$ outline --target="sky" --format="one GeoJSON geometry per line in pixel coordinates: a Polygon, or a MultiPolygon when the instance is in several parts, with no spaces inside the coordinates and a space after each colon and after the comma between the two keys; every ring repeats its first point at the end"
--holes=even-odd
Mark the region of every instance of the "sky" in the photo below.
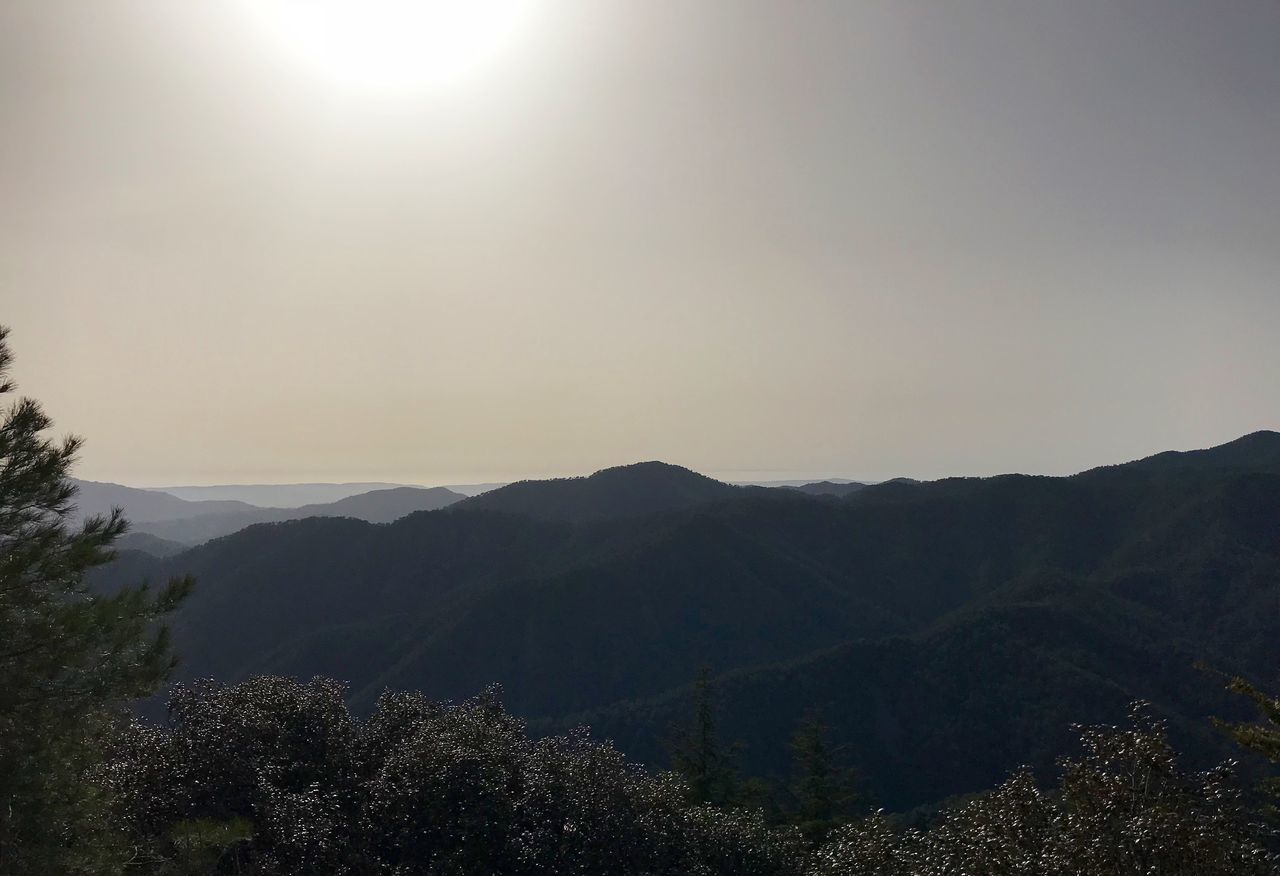
{"type": "MultiPolygon", "coordinates": [[[[731,479],[979,475],[1013,471],[1061,474],[1166,450],[1210,446],[1280,422],[1280,7],[1274,0],[805,0],[523,0],[517,23],[480,24],[482,49],[433,81],[357,81],[351,59],[306,55],[295,27],[237,0],[0,0],[0,322],[9,325],[20,390],[41,400],[60,429],[86,438],[77,476],[137,485],[366,480],[435,484],[577,474],[655,458],[731,479]]],[[[441,53],[472,45],[403,27],[378,60],[407,45],[441,53]]]]}

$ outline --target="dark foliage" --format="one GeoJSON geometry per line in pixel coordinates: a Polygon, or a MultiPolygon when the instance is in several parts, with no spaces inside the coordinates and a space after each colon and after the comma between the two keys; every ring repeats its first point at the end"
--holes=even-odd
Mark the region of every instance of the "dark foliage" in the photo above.
{"type": "Polygon", "coordinates": [[[1053,794],[1040,791],[1028,771],[1019,772],[994,791],[944,815],[931,830],[895,830],[888,820],[879,816],[841,829],[817,853],[811,876],[942,876],[946,874],[981,874],[1019,876],[1097,876],[1103,874],[1186,874],[1192,876],[1222,876],[1275,873],[1279,861],[1264,849],[1232,786],[1228,766],[1197,774],[1185,773],[1178,765],[1162,725],[1137,706],[1129,728],[1093,727],[1082,729],[1083,757],[1063,761],[1060,784],[1053,794]]]}
{"type": "Polygon", "coordinates": [[[849,821],[863,802],[863,795],[859,792],[857,772],[841,763],[840,753],[830,743],[831,728],[815,710],[803,717],[792,738],[790,747],[793,761],[792,776],[788,789],[790,798],[790,819],[811,843],[820,843],[837,827],[849,821]]]}
{"type": "MultiPolygon", "coordinates": [[[[135,865],[145,872],[275,874],[344,873],[810,874],[1085,876],[1147,873],[1217,876],[1275,873],[1280,860],[1266,851],[1233,783],[1230,764],[1198,774],[1180,768],[1164,728],[1141,703],[1133,707],[1130,727],[1097,726],[1077,730],[1084,754],[1062,761],[1058,787],[1044,792],[1024,769],[995,790],[943,813],[931,827],[903,829],[880,814],[839,827],[815,847],[792,828],[770,828],[758,810],[711,807],[690,802],[690,787],[674,774],[649,776],[582,732],[532,741],[491,692],[457,705],[434,703],[418,695],[385,694],[370,717],[361,721],[347,713],[340,684],[320,679],[304,684],[265,676],[233,686],[204,683],[179,689],[166,728],[130,724],[117,736],[114,759],[98,778],[115,802],[115,820],[127,831],[135,865]]],[[[813,771],[811,740],[800,745],[811,776],[831,776],[827,766],[813,771]]],[[[811,790],[804,793],[829,808],[833,795],[811,790]]]]}
{"type": "Polygon", "coordinates": [[[688,805],[685,785],[674,776],[651,776],[629,764],[613,748],[590,741],[584,733],[531,741],[521,723],[504,712],[493,691],[456,705],[437,704],[417,695],[386,694],[367,720],[356,720],[345,708],[342,686],[320,678],[307,684],[263,676],[234,686],[205,683],[178,688],[164,729],[133,723],[119,735],[114,761],[100,779],[116,801],[118,821],[128,830],[136,861],[155,872],[203,861],[207,872],[269,873],[740,874],[794,874],[800,859],[799,837],[766,827],[760,814],[688,805]]]}
{"type": "Polygon", "coordinates": [[[733,748],[724,744],[720,738],[717,727],[717,714],[716,689],[709,671],[703,667],[693,687],[692,708],[686,723],[675,729],[670,752],[672,769],[685,780],[688,799],[693,804],[727,807],[738,802],[741,789],[739,777],[733,763],[733,748]]]}
{"type": "MultiPolygon", "coordinates": [[[[101,820],[101,797],[83,781],[98,759],[97,736],[108,723],[111,710],[124,701],[152,693],[173,667],[167,634],[155,623],[174,608],[190,587],[189,579],[176,579],[156,595],[143,588],[120,588],[110,595],[91,595],[83,579],[87,571],[112,560],[111,544],[127,527],[119,512],[87,519],[78,529],[70,526],[75,488],[66,476],[81,444],[75,437],[56,444],[43,436],[52,423],[36,401],[23,398],[0,414],[0,873],[55,873],[94,872],[110,858],[110,839],[101,820]]],[[[6,329],[0,327],[0,397],[15,389],[5,378],[11,361],[6,329]]]]}
{"type": "Polygon", "coordinates": [[[1258,790],[1263,798],[1262,813],[1271,826],[1274,843],[1280,847],[1280,774],[1276,774],[1280,767],[1280,698],[1263,691],[1241,678],[1232,678],[1227,689],[1246,698],[1255,706],[1257,713],[1256,719],[1252,721],[1227,722],[1214,721],[1223,729],[1243,748],[1265,759],[1271,766],[1271,772],[1260,781],[1258,790]]]}

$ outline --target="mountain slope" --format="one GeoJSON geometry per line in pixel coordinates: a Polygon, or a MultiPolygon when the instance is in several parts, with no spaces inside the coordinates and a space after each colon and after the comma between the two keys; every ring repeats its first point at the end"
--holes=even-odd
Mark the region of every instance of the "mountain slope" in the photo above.
{"type": "MultiPolygon", "coordinates": [[[[726,668],[798,654],[850,638],[909,633],[996,591],[1029,569],[1085,574],[1149,565],[1150,520],[1190,529],[1167,542],[1194,546],[1205,555],[1187,560],[1202,565],[1227,548],[1207,540],[1222,525],[1244,533],[1254,515],[1231,510],[1251,501],[1241,491],[1128,489],[1063,479],[1011,477],[949,484],[943,494],[910,502],[844,507],[798,497],[783,502],[754,496],[689,512],[579,527],[549,524],[514,516],[459,511],[412,516],[387,529],[312,521],[252,529],[181,557],[174,567],[190,568],[218,592],[228,612],[208,628],[214,639],[191,641],[191,661],[218,671],[267,659],[264,652],[219,645],[217,631],[245,608],[272,644],[272,670],[306,673],[319,629],[389,624],[405,638],[394,666],[359,663],[343,674],[357,685],[431,686],[441,696],[463,695],[476,684],[502,680],[517,707],[531,714],[584,707],[612,696],[632,696],[680,682],[699,661],[726,668]],[[562,685],[556,672],[572,664],[575,685],[562,685]],[[451,665],[450,654],[481,652],[463,665],[451,665]],[[597,663],[582,659],[589,654],[614,655],[597,663]],[[436,601],[447,594],[461,602],[448,606],[436,601]]],[[[1182,612],[1203,609],[1188,587],[1182,612]]],[[[191,604],[196,616],[210,611],[200,595],[191,604]]],[[[1248,618],[1234,616],[1227,625],[1237,630],[1248,618]]],[[[1269,496],[1265,480],[1252,487],[1269,496]]]]}
{"type": "Polygon", "coordinates": [[[404,487],[413,487],[413,485],[378,482],[353,482],[349,483],[247,484],[195,486],[178,486],[159,488],[162,492],[188,500],[237,500],[256,507],[269,508],[293,508],[305,505],[326,504],[364,493],[404,487]]]}
{"type": "Polygon", "coordinates": [[[1211,749],[1202,719],[1222,706],[1189,665],[1201,657],[1228,671],[1262,675],[1280,661],[1280,473],[1246,471],[1268,459],[1220,467],[1211,454],[1194,467],[1117,466],[1066,478],[1015,476],[876,485],[839,500],[783,490],[708,489],[697,504],[652,513],[610,517],[602,496],[690,501],[669,483],[706,485],[673,467],[651,467],[653,489],[635,489],[636,470],[617,470],[631,492],[561,481],[508,493],[508,509],[533,496],[536,515],[485,510],[472,500],[382,526],[342,519],[312,519],[253,527],[129,574],[154,577],[191,570],[201,583],[175,623],[182,677],[240,678],[252,673],[328,674],[350,681],[355,705],[366,708],[385,687],[419,689],[434,697],[459,698],[497,681],[514,711],[547,724],[582,715],[635,756],[661,759],[657,741],[681,709],[679,689],[705,664],[726,677],[726,732],[751,742],[747,764],[757,771],[776,771],[792,722],[808,705],[824,708],[859,761],[874,762],[880,799],[905,807],[980,787],[1021,761],[1049,764],[1070,720],[1118,720],[1129,697],[1155,699],[1202,755],[1211,749]],[[968,758],[973,769],[945,768],[968,758]]]}
{"type": "MultiPolygon", "coordinates": [[[[1132,699],[1147,699],[1169,718],[1180,748],[1203,764],[1232,754],[1227,741],[1215,733],[1204,716],[1235,714],[1240,707],[1194,667],[1195,661],[1216,656],[1172,632],[1162,620],[1086,583],[1061,581],[1059,594],[1044,599],[1010,602],[967,613],[918,636],[851,642],[795,661],[726,674],[717,680],[723,738],[743,743],[738,761],[749,774],[787,777],[789,738],[803,717],[816,708],[832,729],[831,741],[859,770],[876,805],[899,810],[992,786],[1016,765],[1029,764],[1046,778],[1054,772],[1056,758],[1070,749],[1072,723],[1116,723],[1132,699]]],[[[584,725],[643,762],[664,765],[670,729],[685,720],[691,704],[688,690],[676,690],[657,698],[628,702],[534,726],[544,732],[584,725]]]]}
{"type": "Polygon", "coordinates": [[[143,523],[135,527],[138,531],[169,540],[191,545],[218,538],[259,523],[279,522],[310,517],[352,517],[376,523],[388,522],[418,511],[440,509],[461,500],[464,496],[444,488],[427,488],[405,487],[370,492],[348,497],[335,502],[306,505],[295,508],[257,508],[249,506],[227,512],[143,523]]]}
{"type": "Polygon", "coordinates": [[[127,518],[134,524],[189,518],[210,514],[229,513],[252,510],[252,506],[236,501],[187,501],[167,494],[110,483],[78,480],[72,479],[77,491],[74,501],[77,519],[109,514],[115,506],[123,509],[127,518]]]}
{"type": "Polygon", "coordinates": [[[1209,474],[1252,472],[1280,473],[1280,433],[1263,429],[1230,442],[1207,449],[1188,451],[1168,451],[1118,466],[1113,466],[1084,473],[1086,475],[1117,468],[1153,473],[1194,472],[1209,474]]]}
{"type": "Polygon", "coordinates": [[[681,467],[659,462],[646,462],[601,470],[587,477],[517,482],[468,499],[458,509],[499,511],[564,522],[582,522],[679,510],[710,502],[736,497],[750,489],[729,485],[681,467]]]}
{"type": "Polygon", "coordinates": [[[319,516],[353,517],[372,523],[388,523],[414,512],[444,508],[463,499],[463,495],[442,487],[427,488],[411,487],[400,487],[369,491],[328,503],[308,504],[293,510],[297,518],[319,516]]]}
{"type": "Polygon", "coordinates": [[[136,551],[156,557],[167,557],[176,555],[188,549],[189,545],[160,538],[148,533],[131,531],[119,538],[114,544],[114,548],[119,551],[136,551]]]}

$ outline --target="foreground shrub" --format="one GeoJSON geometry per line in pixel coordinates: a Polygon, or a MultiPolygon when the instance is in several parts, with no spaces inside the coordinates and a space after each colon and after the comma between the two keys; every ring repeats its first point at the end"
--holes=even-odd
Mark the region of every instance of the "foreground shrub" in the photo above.
{"type": "Polygon", "coordinates": [[[1082,729],[1083,757],[1064,761],[1060,786],[1053,795],[1040,792],[1028,772],[1019,772],[994,791],[945,815],[932,830],[894,831],[887,820],[879,817],[843,828],[815,855],[811,876],[882,874],[889,876],[935,876],[969,874],[1036,876],[1093,876],[1097,874],[1180,874],[1203,876],[1276,873],[1278,861],[1265,850],[1244,811],[1227,766],[1194,775],[1180,770],[1162,724],[1150,718],[1142,705],[1134,707],[1131,728],[1095,727],[1082,729]]]}
{"type": "Polygon", "coordinates": [[[328,874],[744,874],[748,876],[1078,876],[1137,874],[1208,876],[1276,873],[1278,862],[1262,845],[1225,767],[1199,774],[1180,770],[1163,725],[1135,705],[1131,726],[1082,728],[1083,755],[1063,762],[1059,787],[1041,791],[1028,771],[1017,772],[997,789],[945,814],[929,830],[899,830],[881,814],[837,829],[815,849],[796,829],[772,827],[755,809],[721,809],[690,802],[688,782],[673,774],[648,774],[584,732],[534,741],[522,723],[505,712],[493,691],[453,706],[410,694],[384,694],[370,718],[361,721],[347,712],[342,685],[321,678],[304,685],[282,678],[257,678],[237,685],[199,684],[177,689],[165,728],[130,723],[120,734],[101,778],[140,869],[153,873],[328,874]]]}
{"type": "Polygon", "coordinates": [[[198,859],[206,872],[273,873],[510,873],[783,874],[799,872],[803,844],[794,833],[768,828],[759,814],[688,805],[682,782],[670,775],[651,776],[584,734],[529,740],[522,723],[505,713],[493,691],[458,705],[443,705],[412,694],[385,694],[368,720],[355,720],[344,707],[342,686],[322,679],[303,684],[279,678],[258,678],[233,686],[206,683],[177,689],[164,729],[131,724],[122,733],[103,780],[116,798],[117,814],[137,851],[134,859],[177,871],[198,859]],[[191,836],[208,841],[193,852],[191,836]]]}

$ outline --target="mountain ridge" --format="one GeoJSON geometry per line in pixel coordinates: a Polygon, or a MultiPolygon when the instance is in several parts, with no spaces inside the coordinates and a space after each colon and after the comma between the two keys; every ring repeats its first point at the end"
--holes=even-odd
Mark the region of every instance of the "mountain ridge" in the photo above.
{"type": "Polygon", "coordinates": [[[70,479],[77,491],[73,501],[76,519],[109,514],[114,507],[126,508],[131,523],[140,524],[172,519],[178,515],[193,517],[219,513],[232,513],[251,510],[253,506],[233,500],[209,500],[193,502],[163,493],[106,482],[70,479]]]}
{"type": "Polygon", "coordinates": [[[503,685],[508,707],[542,727],[586,718],[638,759],[660,763],[661,725],[677,716],[676,695],[704,665],[726,681],[725,735],[748,737],[744,765],[757,774],[777,771],[794,712],[805,698],[849,726],[839,740],[897,771],[874,770],[875,793],[900,808],[979,788],[1019,763],[1052,764],[1066,722],[1119,720],[1122,701],[1139,696],[1157,702],[1201,757],[1214,754],[1203,718],[1224,711],[1190,666],[1197,657],[1243,675],[1272,671],[1280,624],[1273,607],[1280,590],[1280,473],[1267,472],[1270,457],[1231,449],[1231,466],[1211,454],[1171,467],[1125,464],[1065,477],[1014,475],[875,485],[837,501],[783,489],[710,488],[693,502],[681,486],[711,481],[674,466],[621,467],[602,477],[553,482],[554,514],[536,516],[466,501],[380,525],[338,517],[256,525],[166,560],[132,561],[126,573],[154,579],[189,570],[201,583],[173,625],[183,678],[212,676],[232,680],[263,671],[305,678],[324,673],[350,682],[353,706],[366,710],[383,689],[413,689],[441,699],[461,699],[494,682],[503,685]],[[983,751],[980,763],[948,785],[929,778],[940,761],[909,757],[910,741],[961,757],[966,746],[983,751]],[[602,502],[649,476],[657,486],[640,496],[682,506],[643,513],[600,513],[602,502]],[[754,731],[744,716],[764,709],[773,716],[754,731]]]}
{"type": "Polygon", "coordinates": [[[740,495],[753,488],[730,485],[677,465],[656,461],[648,461],[602,469],[584,477],[518,481],[457,503],[455,510],[495,510],[527,515],[541,519],[581,522],[678,510],[706,502],[740,495]]]}
{"type": "Polygon", "coordinates": [[[264,508],[233,500],[186,500],[161,492],[108,483],[72,480],[77,489],[75,519],[110,513],[113,508],[120,507],[131,524],[131,533],[122,548],[171,554],[175,552],[172,544],[190,546],[229,534],[255,524],[319,516],[350,516],[376,523],[386,523],[417,511],[443,508],[466,497],[443,487],[398,487],[355,494],[330,503],[318,503],[290,508],[264,508]]]}

